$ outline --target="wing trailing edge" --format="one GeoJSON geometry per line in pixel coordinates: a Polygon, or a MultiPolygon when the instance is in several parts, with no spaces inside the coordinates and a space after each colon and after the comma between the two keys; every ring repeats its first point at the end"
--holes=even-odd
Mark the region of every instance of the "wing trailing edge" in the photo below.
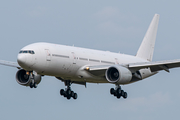
{"type": "Polygon", "coordinates": [[[129,69],[133,70],[134,71],[135,71],[146,68],[150,68],[151,72],[156,72],[161,70],[165,70],[166,72],[170,72],[169,69],[173,68],[180,67],[180,59],[176,60],[168,60],[164,61],[150,62],[145,62],[137,63],[129,64],[129,69]]]}

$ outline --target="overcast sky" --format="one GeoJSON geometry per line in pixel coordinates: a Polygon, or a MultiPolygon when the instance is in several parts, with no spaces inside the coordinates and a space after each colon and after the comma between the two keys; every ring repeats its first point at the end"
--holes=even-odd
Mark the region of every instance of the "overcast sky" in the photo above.
{"type": "MultiPolygon", "coordinates": [[[[47,42],[89,48],[135,55],[150,23],[155,13],[160,14],[160,19],[153,61],[177,59],[180,58],[180,50],[179,46],[180,42],[179,31],[180,26],[179,21],[180,21],[179,6],[180,2],[175,0],[170,1],[162,0],[147,0],[149,1],[139,0],[132,1],[126,0],[122,1],[116,0],[90,0],[92,1],[79,0],[73,1],[65,0],[0,0],[0,49],[1,59],[11,61],[16,61],[18,53],[22,47],[35,42],[47,42]]],[[[18,69],[4,66],[0,66],[0,120],[10,120],[14,119],[19,120],[66,120],[101,120],[120,119],[124,120],[128,119],[141,120],[161,119],[165,120],[174,119],[179,119],[180,102],[180,80],[179,78],[180,68],[172,69],[170,73],[163,71],[156,75],[139,82],[123,86],[122,87],[128,94],[127,100],[121,99],[117,99],[110,94],[108,90],[115,85],[109,84],[87,84],[87,88],[80,85],[72,85],[72,89],[78,93],[78,100],[69,100],[59,95],[59,90],[65,88],[64,83],[53,77],[44,76],[37,89],[32,89],[19,85],[14,78],[18,69]]]]}

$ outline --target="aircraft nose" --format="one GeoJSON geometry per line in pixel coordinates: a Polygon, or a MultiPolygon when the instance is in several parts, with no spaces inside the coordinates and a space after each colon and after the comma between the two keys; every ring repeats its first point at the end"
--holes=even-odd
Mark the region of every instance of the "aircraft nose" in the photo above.
{"type": "Polygon", "coordinates": [[[22,67],[26,65],[26,55],[24,54],[19,54],[17,58],[17,60],[18,64],[22,67]]]}

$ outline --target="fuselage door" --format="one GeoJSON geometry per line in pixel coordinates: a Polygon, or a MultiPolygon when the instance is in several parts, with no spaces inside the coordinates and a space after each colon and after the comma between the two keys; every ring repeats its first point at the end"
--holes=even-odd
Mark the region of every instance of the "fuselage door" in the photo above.
{"type": "Polygon", "coordinates": [[[119,64],[118,58],[115,58],[115,63],[118,64],[119,64]]]}
{"type": "Polygon", "coordinates": [[[77,60],[78,58],[74,52],[71,52],[72,56],[72,68],[71,66],[72,72],[74,72],[75,73],[78,69],[78,65],[77,60]]]}
{"type": "Polygon", "coordinates": [[[77,58],[74,52],[72,52],[73,61],[73,65],[75,65],[76,64],[76,60],[77,58]]]}
{"type": "Polygon", "coordinates": [[[51,54],[49,50],[49,49],[45,49],[46,57],[46,61],[51,61],[51,54]]]}

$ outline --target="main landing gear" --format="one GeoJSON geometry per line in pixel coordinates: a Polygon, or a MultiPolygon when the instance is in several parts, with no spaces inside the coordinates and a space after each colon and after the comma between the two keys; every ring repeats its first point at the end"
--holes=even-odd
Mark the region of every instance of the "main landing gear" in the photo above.
{"type": "Polygon", "coordinates": [[[121,95],[125,100],[127,97],[127,92],[124,92],[118,84],[115,89],[113,88],[110,89],[110,93],[119,99],[121,98],[121,95]]]}
{"type": "Polygon", "coordinates": [[[65,81],[65,84],[67,87],[65,90],[63,89],[60,90],[60,95],[61,95],[67,98],[68,100],[72,98],[71,97],[75,99],[77,99],[77,93],[75,93],[75,92],[71,90],[70,85],[71,85],[71,81],[65,81]]]}

